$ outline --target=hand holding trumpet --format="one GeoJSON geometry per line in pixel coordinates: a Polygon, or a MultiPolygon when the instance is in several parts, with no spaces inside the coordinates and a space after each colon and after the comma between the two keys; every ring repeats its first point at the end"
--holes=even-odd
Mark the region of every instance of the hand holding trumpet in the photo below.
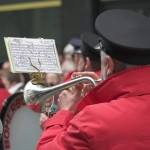
{"type": "MultiPolygon", "coordinates": [[[[57,104],[60,110],[68,110],[72,112],[72,113],[76,113],[76,107],[79,102],[82,98],[81,94],[84,89],[84,93],[85,93],[90,90],[91,90],[92,85],[86,82],[84,82],[76,85],[75,86],[75,90],[73,90],[73,91],[69,89],[65,90],[59,95],[58,102],[57,104]]],[[[73,79],[80,76],[88,76],[92,78],[98,83],[101,81],[100,77],[96,74],[93,72],[76,72],[72,74],[72,79],[73,79]]]]}
{"type": "MultiPolygon", "coordinates": [[[[77,77],[83,77],[83,76],[87,77],[91,77],[96,83],[97,84],[99,84],[102,80],[101,79],[96,73],[92,72],[74,72],[71,77],[71,79],[73,79],[77,77]]],[[[84,82],[84,93],[88,92],[94,87],[92,85],[86,82],[84,82]]]]}
{"type": "Polygon", "coordinates": [[[65,90],[60,94],[58,99],[57,104],[59,108],[59,110],[68,110],[72,112],[72,113],[76,113],[76,107],[79,102],[80,101],[82,97],[81,98],[81,93],[83,88],[83,84],[81,83],[79,84],[78,84],[74,87],[78,90],[74,90],[74,92],[73,92],[69,89],[65,90]]]}

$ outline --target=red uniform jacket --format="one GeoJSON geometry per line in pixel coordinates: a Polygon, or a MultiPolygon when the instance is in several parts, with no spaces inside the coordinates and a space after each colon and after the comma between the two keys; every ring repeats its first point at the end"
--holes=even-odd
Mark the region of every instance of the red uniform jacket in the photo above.
{"type": "Polygon", "coordinates": [[[100,70],[94,72],[100,77],[100,70]]]}
{"type": "Polygon", "coordinates": [[[63,110],[58,112],[53,118],[47,120],[45,124],[45,130],[42,135],[38,144],[37,150],[150,150],[150,66],[132,68],[113,75],[99,85],[86,95],[79,104],[78,107],[79,112],[75,117],[71,112],[63,110]]]}
{"type": "MultiPolygon", "coordinates": [[[[5,88],[1,86],[0,89],[0,112],[1,112],[3,105],[4,100],[10,96],[10,94],[5,88]]],[[[0,85],[2,85],[2,81],[0,79],[0,85]]]]}

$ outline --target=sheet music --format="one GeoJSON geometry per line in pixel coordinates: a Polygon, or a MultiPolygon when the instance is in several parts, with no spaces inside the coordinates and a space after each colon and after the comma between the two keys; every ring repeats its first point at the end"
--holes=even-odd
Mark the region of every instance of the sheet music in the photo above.
{"type": "Polygon", "coordinates": [[[59,73],[63,72],[61,70],[57,52],[55,44],[55,41],[52,39],[39,39],[21,38],[12,38],[10,37],[4,40],[6,45],[9,58],[9,59],[12,63],[11,68],[12,66],[12,72],[38,72],[38,70],[34,68],[31,64],[31,61],[33,65],[41,71],[39,72],[47,72],[45,73],[52,72],[59,73]]]}

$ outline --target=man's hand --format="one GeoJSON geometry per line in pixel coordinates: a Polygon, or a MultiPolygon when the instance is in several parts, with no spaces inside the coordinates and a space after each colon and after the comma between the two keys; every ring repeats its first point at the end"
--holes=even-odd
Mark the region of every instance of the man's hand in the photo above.
{"type": "MultiPolygon", "coordinates": [[[[91,77],[98,85],[101,81],[101,79],[96,73],[92,72],[74,72],[71,77],[71,79],[73,79],[79,76],[82,76],[80,77],[84,76],[91,77]]],[[[84,91],[85,93],[90,91],[93,87],[92,85],[86,82],[84,84],[84,91]]]]}
{"type": "Polygon", "coordinates": [[[98,80],[100,78],[96,73],[92,72],[74,72],[71,76],[72,79],[76,78],[76,76],[87,76],[93,78],[93,80],[98,80]]]}
{"type": "Polygon", "coordinates": [[[43,130],[43,125],[48,118],[48,116],[46,114],[42,113],[40,113],[39,124],[42,130],[43,130]]]}
{"type": "Polygon", "coordinates": [[[75,90],[74,91],[70,91],[68,88],[68,90],[64,90],[59,96],[57,104],[59,108],[59,110],[68,110],[72,112],[72,113],[76,113],[76,107],[79,102],[81,99],[81,93],[83,86],[82,84],[79,84],[75,86],[75,90]]]}

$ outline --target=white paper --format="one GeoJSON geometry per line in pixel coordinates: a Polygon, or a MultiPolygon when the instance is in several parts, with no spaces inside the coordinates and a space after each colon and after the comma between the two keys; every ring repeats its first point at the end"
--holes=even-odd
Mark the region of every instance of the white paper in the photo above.
{"type": "Polygon", "coordinates": [[[11,69],[15,72],[38,72],[38,70],[34,68],[31,64],[32,61],[32,64],[42,72],[48,73],[49,72],[59,73],[63,72],[61,70],[60,63],[59,61],[55,43],[55,40],[51,39],[39,39],[21,38],[13,38],[9,37],[8,40],[10,52],[11,60],[13,64],[13,69],[11,69]]]}

